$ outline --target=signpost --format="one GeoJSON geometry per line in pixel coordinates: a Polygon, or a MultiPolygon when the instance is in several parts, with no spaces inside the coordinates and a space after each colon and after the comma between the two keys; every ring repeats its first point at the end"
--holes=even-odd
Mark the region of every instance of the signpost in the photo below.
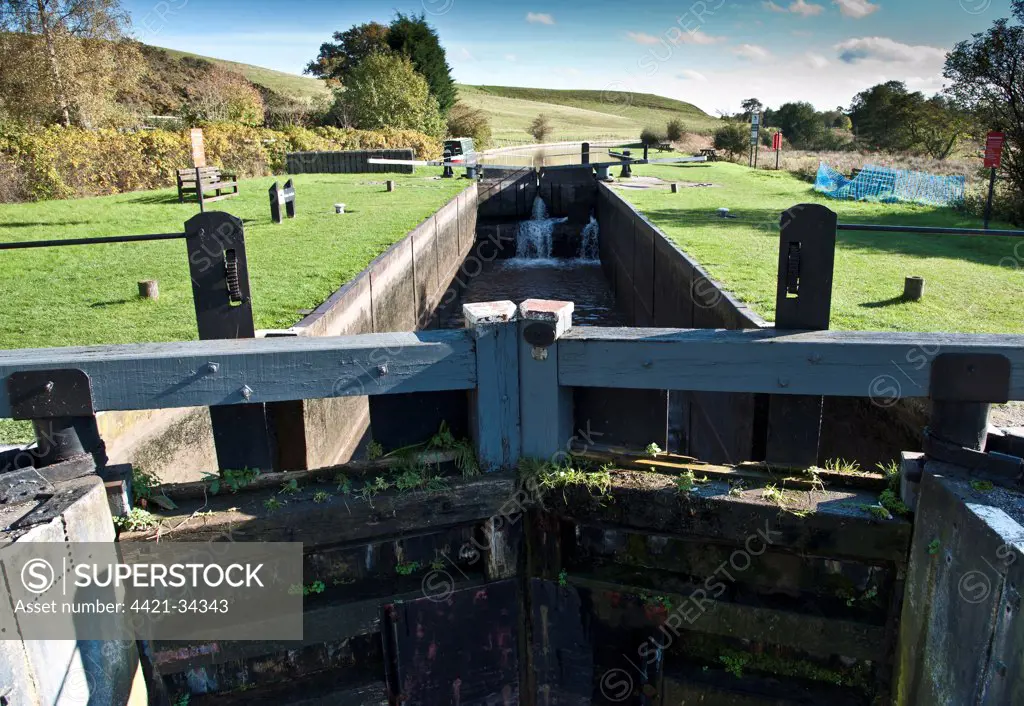
{"type": "Polygon", "coordinates": [[[192,128],[190,132],[191,150],[192,155],[193,167],[198,168],[207,167],[206,161],[204,137],[202,128],[192,128]]]}
{"type": "Polygon", "coordinates": [[[782,132],[777,132],[773,134],[772,143],[772,147],[776,152],[776,170],[779,170],[780,166],[780,154],[782,146],[782,132]]]}
{"type": "Polygon", "coordinates": [[[988,229],[991,218],[997,170],[1001,165],[1001,160],[1003,148],[1005,141],[1005,133],[994,131],[989,133],[987,137],[984,167],[991,169],[989,190],[984,219],[984,228],[988,229]]]}
{"type": "Polygon", "coordinates": [[[751,114],[751,166],[756,169],[758,156],[759,146],[760,114],[755,112],[751,114]]]}

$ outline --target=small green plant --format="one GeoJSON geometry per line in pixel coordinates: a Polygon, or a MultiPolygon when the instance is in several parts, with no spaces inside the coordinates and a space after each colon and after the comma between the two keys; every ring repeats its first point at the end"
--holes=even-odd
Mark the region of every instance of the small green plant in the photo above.
{"type": "Polygon", "coordinates": [[[871,505],[865,504],[860,508],[872,515],[875,519],[884,520],[891,520],[893,517],[889,510],[880,504],[871,505]]]}
{"type": "Polygon", "coordinates": [[[781,507],[784,507],[785,501],[785,496],[783,491],[779,489],[773,484],[767,484],[762,490],[762,498],[781,507]]]}
{"type": "Polygon", "coordinates": [[[938,554],[941,546],[940,540],[934,539],[929,543],[928,548],[928,553],[933,556],[938,554]]]}
{"type": "Polygon", "coordinates": [[[177,696],[173,702],[173,706],[189,706],[191,695],[188,691],[177,696]]]}
{"type": "Polygon", "coordinates": [[[396,571],[399,575],[406,576],[410,575],[419,570],[421,567],[420,562],[415,561],[411,562],[399,563],[396,567],[396,571]]]}
{"type": "Polygon", "coordinates": [[[652,442],[645,447],[645,452],[649,455],[655,457],[662,453],[664,453],[658,444],[652,442]]]}
{"type": "Polygon", "coordinates": [[[708,477],[697,478],[692,470],[688,469],[675,478],[675,483],[680,493],[688,493],[694,489],[698,483],[707,483],[708,477]]]}
{"type": "Polygon", "coordinates": [[[432,570],[439,571],[443,570],[445,566],[445,562],[439,557],[433,560],[430,565],[432,570]]]}
{"type": "Polygon", "coordinates": [[[859,473],[861,470],[859,464],[855,461],[852,462],[836,458],[838,459],[829,459],[825,465],[825,470],[840,473],[859,473]]]}
{"type": "Polygon", "coordinates": [[[159,518],[151,513],[141,508],[132,508],[126,515],[113,518],[114,523],[117,528],[124,531],[138,531],[158,526],[160,522],[159,518]]]}
{"type": "Polygon", "coordinates": [[[382,445],[375,440],[372,440],[368,443],[366,452],[368,460],[372,462],[379,459],[384,456],[384,450],[382,445]]]}
{"type": "Polygon", "coordinates": [[[742,678],[743,674],[743,669],[750,660],[749,656],[741,654],[727,654],[719,656],[719,660],[724,666],[727,672],[738,678],[742,678]]]}
{"type": "Polygon", "coordinates": [[[314,503],[321,504],[327,502],[331,497],[330,493],[323,491],[318,491],[314,494],[313,499],[314,503]]]}
{"type": "Polygon", "coordinates": [[[351,481],[345,473],[337,473],[334,478],[334,482],[337,486],[337,491],[346,496],[352,495],[352,485],[351,481]]]}
{"type": "Polygon", "coordinates": [[[160,483],[159,479],[151,473],[147,472],[140,468],[132,467],[132,492],[133,500],[136,504],[141,500],[147,500],[153,496],[159,487],[160,483]]]}
{"type": "Polygon", "coordinates": [[[474,447],[471,442],[465,439],[456,439],[449,429],[446,421],[442,421],[438,431],[427,443],[427,448],[432,450],[449,451],[454,452],[454,461],[456,466],[462,473],[465,479],[479,475],[480,470],[474,447]]]}
{"type": "Polygon", "coordinates": [[[978,492],[988,493],[994,489],[994,484],[989,481],[979,480],[975,480],[970,482],[972,489],[978,492]]]}
{"type": "Polygon", "coordinates": [[[300,488],[297,479],[294,478],[281,485],[281,490],[278,492],[281,494],[294,494],[299,492],[300,488]]]}
{"type": "Polygon", "coordinates": [[[273,512],[280,509],[284,504],[275,497],[270,497],[265,500],[263,504],[264,508],[269,511],[273,512]]]}
{"type": "Polygon", "coordinates": [[[209,492],[213,495],[217,495],[226,486],[232,493],[236,493],[241,489],[251,484],[262,473],[257,469],[249,469],[237,470],[227,469],[216,473],[206,473],[203,478],[208,484],[209,492]]]}
{"type": "Polygon", "coordinates": [[[741,479],[736,481],[730,482],[730,488],[728,492],[729,496],[742,496],[743,491],[745,488],[745,483],[741,479]]]}
{"type": "Polygon", "coordinates": [[[904,516],[910,514],[910,509],[892,489],[887,489],[879,495],[879,504],[883,507],[890,513],[894,515],[904,516]]]}
{"type": "Polygon", "coordinates": [[[292,584],[288,590],[289,595],[301,595],[306,596],[323,593],[325,590],[326,586],[323,581],[318,580],[306,585],[292,584]]]}
{"type": "Polygon", "coordinates": [[[561,587],[567,587],[568,583],[567,575],[567,571],[563,569],[559,572],[558,577],[558,585],[561,587]]]}

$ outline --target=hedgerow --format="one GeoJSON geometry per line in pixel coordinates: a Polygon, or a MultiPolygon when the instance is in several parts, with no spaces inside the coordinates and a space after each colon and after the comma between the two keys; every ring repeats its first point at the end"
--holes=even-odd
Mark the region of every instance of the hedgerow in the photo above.
{"type": "MultiPolygon", "coordinates": [[[[187,131],[150,130],[129,132],[110,129],[89,130],[54,126],[36,130],[0,130],[0,201],[63,199],[159,188],[175,184],[175,170],[191,166],[189,140],[187,131]]],[[[245,178],[285,172],[285,153],[299,151],[412,148],[419,159],[440,157],[441,147],[439,140],[415,131],[388,129],[372,131],[327,127],[274,130],[227,123],[204,124],[207,162],[245,178]]]]}

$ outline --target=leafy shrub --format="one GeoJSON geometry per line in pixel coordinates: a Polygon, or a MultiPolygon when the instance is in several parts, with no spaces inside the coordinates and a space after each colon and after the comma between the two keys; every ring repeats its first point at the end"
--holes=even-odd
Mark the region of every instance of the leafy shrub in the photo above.
{"type": "Polygon", "coordinates": [[[664,141],[663,137],[658,131],[653,128],[647,127],[642,130],[640,140],[643,145],[653,146],[659,144],[664,141]]]}
{"type": "Polygon", "coordinates": [[[486,115],[482,110],[476,109],[462,102],[457,102],[451,109],[447,118],[447,133],[449,137],[469,137],[473,139],[477,149],[485,148],[491,141],[491,126],[486,115]]]}
{"type": "Polygon", "coordinates": [[[552,131],[552,127],[549,118],[544,114],[539,114],[532,122],[528,130],[529,134],[534,138],[536,142],[541,143],[545,141],[552,131]]]}
{"type": "Polygon", "coordinates": [[[446,129],[436,98],[432,96],[426,79],[417,72],[409,58],[387,54],[373,54],[362,61],[349,73],[345,86],[336,92],[338,108],[351,123],[364,129],[402,128],[418,130],[430,135],[441,137],[446,129]]]}
{"type": "MultiPolygon", "coordinates": [[[[101,195],[165,187],[175,184],[175,170],[191,164],[188,132],[159,130],[122,132],[111,129],[90,130],[52,127],[33,131],[0,131],[0,201],[59,199],[101,195]]],[[[295,151],[411,148],[420,159],[440,157],[441,145],[438,139],[415,131],[390,129],[371,131],[325,127],[310,129],[294,127],[278,131],[229,123],[213,123],[203,125],[208,162],[245,178],[285,172],[285,154],[295,151]]]]}
{"type": "Polygon", "coordinates": [[[746,125],[740,123],[730,122],[717,129],[714,134],[714,145],[716,149],[726,151],[732,156],[742,154],[747,148],[749,144],[749,133],[746,125]]]}
{"type": "Polygon", "coordinates": [[[676,142],[682,139],[685,130],[682,121],[678,119],[673,119],[668,122],[666,129],[666,136],[668,141],[672,142],[676,142]]]}

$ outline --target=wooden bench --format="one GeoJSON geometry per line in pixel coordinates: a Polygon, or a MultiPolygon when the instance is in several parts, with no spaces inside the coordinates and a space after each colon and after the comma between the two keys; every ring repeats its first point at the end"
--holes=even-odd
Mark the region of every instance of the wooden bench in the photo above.
{"type": "Polygon", "coordinates": [[[180,203],[184,202],[186,195],[195,194],[201,210],[206,203],[220,200],[236,196],[239,192],[237,179],[236,175],[223,172],[216,167],[177,169],[178,198],[180,203]]]}
{"type": "Polygon", "coordinates": [[[700,150],[700,156],[703,156],[707,158],[707,161],[717,161],[717,150],[712,148],[705,148],[700,150]]]}
{"type": "Polygon", "coordinates": [[[660,143],[656,145],[656,148],[659,152],[672,151],[673,147],[671,143],[660,143]]]}

